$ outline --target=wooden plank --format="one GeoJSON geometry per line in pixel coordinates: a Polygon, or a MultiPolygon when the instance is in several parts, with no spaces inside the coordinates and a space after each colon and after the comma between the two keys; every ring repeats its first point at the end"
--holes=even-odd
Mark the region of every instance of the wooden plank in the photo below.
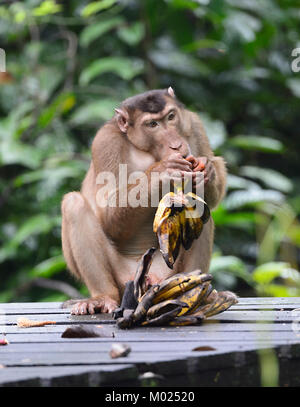
{"type": "Polygon", "coordinates": [[[300,303],[282,304],[241,304],[237,304],[232,306],[228,311],[245,310],[285,310],[287,311],[296,309],[300,308],[300,303]]]}
{"type": "Polygon", "coordinates": [[[58,309],[62,306],[62,302],[12,302],[10,303],[4,303],[0,304],[0,310],[7,309],[24,309],[28,308],[39,309],[58,309]]]}
{"type": "MultiPolygon", "coordinates": [[[[229,310],[209,318],[212,321],[263,321],[272,321],[276,322],[283,321],[293,321],[297,318],[300,318],[300,311],[263,311],[259,310],[255,311],[248,310],[242,311],[229,310]]],[[[66,314],[47,314],[40,316],[40,317],[34,314],[29,314],[25,317],[37,321],[53,320],[58,324],[69,324],[90,323],[110,324],[115,322],[109,314],[101,314],[77,316],[66,314]]],[[[2,315],[0,319],[0,325],[8,325],[17,324],[17,319],[20,317],[16,315],[2,315]]]]}
{"type": "MultiPolygon", "coordinates": [[[[246,342],[249,341],[265,341],[273,338],[275,340],[295,343],[299,343],[300,339],[299,332],[287,331],[248,331],[241,332],[237,331],[233,332],[211,331],[200,331],[196,330],[192,331],[184,331],[180,330],[177,332],[164,331],[159,333],[150,331],[144,332],[127,331],[115,335],[115,338],[74,338],[70,339],[66,338],[61,338],[61,333],[41,334],[33,334],[29,335],[25,334],[7,334],[6,337],[10,343],[22,343],[66,342],[70,343],[75,341],[83,342],[87,340],[90,342],[110,342],[116,341],[137,342],[135,341],[146,342],[156,341],[167,342],[175,342],[175,343],[192,341],[207,342],[214,340],[221,340],[225,342],[236,341],[246,342]]],[[[0,352],[6,352],[7,347],[0,348],[0,352]]]]}
{"type": "MultiPolygon", "coordinates": [[[[128,356],[121,358],[111,359],[107,352],[87,352],[75,353],[71,352],[57,353],[46,353],[32,352],[5,354],[1,354],[1,363],[5,366],[55,366],[80,365],[92,365],[99,364],[103,365],[108,364],[122,364],[126,363],[131,364],[150,364],[153,362],[162,362],[177,361],[183,362],[188,358],[198,357],[199,355],[194,352],[182,349],[172,353],[168,353],[156,350],[155,352],[147,350],[146,352],[131,352],[128,356]]],[[[221,355],[225,353],[235,353],[238,351],[233,347],[214,351],[202,351],[200,357],[203,357],[209,355],[221,355]]],[[[247,350],[254,350],[257,348],[250,345],[247,350]]]]}
{"type": "MultiPolygon", "coordinates": [[[[210,321],[231,321],[235,322],[244,321],[270,321],[275,322],[286,321],[293,321],[300,318],[300,311],[263,311],[259,310],[255,311],[236,311],[227,311],[209,318],[210,321]]],[[[115,323],[108,314],[84,315],[80,316],[61,314],[46,314],[40,317],[36,315],[29,314],[25,317],[37,321],[45,321],[49,320],[56,321],[57,324],[70,324],[91,323],[108,324],[115,323]]],[[[0,319],[0,325],[10,325],[17,324],[18,316],[16,315],[2,315],[0,319]]]]}
{"type": "MultiPolygon", "coordinates": [[[[252,322],[230,323],[232,322],[224,323],[219,323],[216,321],[206,321],[200,325],[180,327],[180,332],[197,332],[201,335],[202,332],[237,332],[274,331],[281,331],[292,332],[296,329],[292,322],[279,322],[275,324],[268,322],[266,323],[262,322],[258,323],[252,322]]],[[[28,337],[38,334],[42,334],[61,333],[71,325],[57,324],[54,325],[49,325],[42,327],[20,328],[15,325],[2,326],[0,329],[0,333],[13,334],[28,335],[28,337]]],[[[105,328],[105,332],[112,333],[118,336],[123,332],[132,333],[134,336],[140,332],[144,333],[149,332],[153,333],[166,331],[167,332],[178,333],[178,327],[162,327],[142,328],[138,327],[131,330],[122,331],[114,325],[108,324],[106,325],[101,325],[105,328]]]]}
{"type": "MultiPolygon", "coordinates": [[[[161,363],[166,365],[170,362],[175,362],[185,365],[192,360],[196,363],[200,362],[204,366],[206,358],[215,357],[218,362],[222,364],[223,358],[230,356],[232,366],[238,360],[240,364],[244,363],[242,355],[248,352],[257,352],[257,349],[267,349],[270,347],[266,344],[256,345],[244,345],[243,352],[237,350],[235,346],[225,348],[212,351],[194,352],[183,349],[168,353],[157,350],[155,352],[147,350],[146,352],[131,352],[128,356],[121,358],[111,359],[107,352],[81,352],[75,353],[71,352],[55,353],[48,353],[30,352],[6,354],[1,355],[1,363],[5,366],[11,367],[24,366],[61,366],[84,365],[94,365],[101,364],[102,366],[108,364],[132,364],[144,366],[151,368],[152,364],[161,363]]],[[[300,349],[299,344],[295,345],[290,345],[287,352],[284,347],[276,347],[277,351],[281,356],[290,358],[293,354],[299,358],[300,354],[300,349]]],[[[205,368],[209,368],[208,364],[205,368]]]]}
{"type": "MultiPolygon", "coordinates": [[[[43,317],[45,315],[52,315],[61,314],[70,315],[70,309],[54,308],[24,308],[19,309],[15,308],[2,308],[0,311],[0,318],[4,315],[11,315],[9,316],[17,315],[19,316],[34,315],[43,317]]],[[[283,304],[237,304],[232,306],[227,312],[239,310],[284,310],[288,311],[300,308],[300,301],[299,303],[283,304]]],[[[104,316],[102,318],[112,319],[111,314],[99,314],[104,316]]]]}
{"type": "MultiPolygon", "coordinates": [[[[61,353],[70,352],[79,353],[102,352],[109,353],[112,343],[117,343],[122,342],[128,344],[131,348],[132,352],[143,352],[147,353],[151,348],[151,352],[160,351],[158,352],[173,353],[179,351],[191,351],[197,347],[209,346],[218,350],[230,348],[237,350],[241,350],[250,346],[268,345],[270,347],[293,343],[292,340],[274,336],[270,337],[266,336],[257,337],[253,337],[243,341],[242,338],[233,338],[225,340],[221,337],[212,338],[210,337],[199,338],[193,337],[192,339],[181,341],[171,341],[167,340],[161,341],[159,338],[141,341],[137,340],[133,341],[123,339],[110,341],[98,340],[88,341],[83,339],[80,341],[65,341],[57,343],[41,343],[35,347],[30,343],[11,343],[7,346],[0,349],[0,360],[3,355],[7,355],[11,353],[61,353]]],[[[295,340],[293,344],[300,344],[300,340],[295,340]]]]}
{"type": "Polygon", "coordinates": [[[238,297],[239,304],[286,304],[286,305],[294,303],[296,304],[300,304],[300,297],[238,297]]]}
{"type": "Polygon", "coordinates": [[[36,316],[40,315],[42,317],[45,315],[54,315],[61,314],[70,315],[70,310],[68,309],[52,308],[54,309],[48,308],[42,308],[44,309],[38,308],[32,308],[16,309],[12,309],[8,308],[10,309],[2,309],[0,312],[0,319],[3,315],[18,316],[26,316],[31,314],[36,316]]]}
{"type": "Polygon", "coordinates": [[[238,321],[236,322],[245,321],[270,321],[274,322],[285,321],[289,321],[293,322],[296,318],[300,319],[300,311],[258,311],[236,311],[226,311],[222,313],[209,318],[209,320],[222,321],[238,321]]]}
{"type": "Polygon", "coordinates": [[[131,380],[137,379],[138,375],[138,369],[133,365],[124,365],[121,364],[117,365],[89,366],[63,366],[31,367],[9,367],[0,370],[0,386],[26,385],[37,386],[57,386],[70,385],[75,386],[96,386],[108,384],[114,381],[120,383],[131,380]]]}
{"type": "MultiPolygon", "coordinates": [[[[239,303],[223,313],[207,320],[201,325],[188,327],[138,328],[131,330],[119,330],[109,314],[99,314],[92,316],[71,316],[68,309],[60,309],[60,303],[0,304],[0,332],[6,332],[9,345],[0,348],[0,363],[9,366],[0,370],[0,384],[9,384],[5,370],[13,379],[13,368],[25,374],[21,377],[16,375],[15,383],[26,385],[46,385],[52,383],[73,383],[79,387],[83,382],[89,386],[92,369],[124,365],[135,369],[135,376],[132,372],[132,380],[136,380],[138,370],[152,370],[162,374],[182,374],[198,370],[204,371],[257,363],[257,349],[274,348],[280,360],[288,359],[300,363],[300,335],[297,324],[300,319],[300,312],[291,312],[295,308],[300,308],[300,298],[242,298],[239,303]],[[63,339],[60,334],[71,324],[88,324],[103,325],[107,333],[114,333],[114,337],[82,339],[63,339]],[[22,329],[15,326],[17,318],[21,315],[34,320],[55,320],[58,324],[39,328],[22,329]],[[112,342],[126,342],[133,348],[128,357],[113,360],[108,356],[112,342]],[[215,349],[201,352],[192,351],[196,346],[210,346],[215,349]],[[43,369],[44,375],[35,373],[30,369],[43,369]],[[60,368],[67,370],[59,373],[60,368]]],[[[112,373],[108,383],[116,384],[116,377],[112,373]]],[[[100,384],[99,374],[94,372],[100,384]]]]}

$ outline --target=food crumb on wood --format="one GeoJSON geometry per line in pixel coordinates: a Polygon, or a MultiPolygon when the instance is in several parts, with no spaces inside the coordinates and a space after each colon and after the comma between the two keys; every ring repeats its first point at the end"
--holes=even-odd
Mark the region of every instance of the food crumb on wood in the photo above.
{"type": "Polygon", "coordinates": [[[35,327],[43,327],[41,326],[56,324],[56,321],[34,321],[24,317],[21,317],[17,319],[17,326],[22,328],[35,327]]]}
{"type": "Polygon", "coordinates": [[[128,355],[131,351],[131,347],[126,344],[120,343],[113,343],[110,350],[109,354],[112,359],[120,357],[124,357],[128,355]]]}

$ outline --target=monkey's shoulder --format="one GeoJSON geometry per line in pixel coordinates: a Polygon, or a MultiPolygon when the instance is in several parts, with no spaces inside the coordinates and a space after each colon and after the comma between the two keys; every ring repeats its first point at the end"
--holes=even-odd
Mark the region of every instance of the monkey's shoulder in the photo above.
{"type": "Polygon", "coordinates": [[[92,144],[92,153],[100,154],[104,153],[108,151],[112,153],[114,151],[119,151],[124,148],[125,143],[126,144],[125,140],[124,135],[123,136],[113,120],[111,120],[102,126],[97,132],[92,144]]]}

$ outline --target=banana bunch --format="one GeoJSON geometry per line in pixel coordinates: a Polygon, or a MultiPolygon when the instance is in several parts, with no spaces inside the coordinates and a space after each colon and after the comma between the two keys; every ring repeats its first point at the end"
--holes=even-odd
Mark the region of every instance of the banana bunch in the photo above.
{"type": "Polygon", "coordinates": [[[212,279],[212,275],[202,273],[200,269],[187,273],[178,273],[165,280],[161,284],[148,287],[145,282],[156,248],[151,248],[144,255],[139,265],[136,273],[135,280],[127,283],[123,297],[121,307],[115,311],[115,317],[117,320],[117,326],[124,329],[136,326],[159,326],[168,325],[175,326],[199,324],[204,319],[224,311],[237,302],[237,297],[229,291],[219,292],[212,288],[210,283],[212,279]]]}
{"type": "Polygon", "coordinates": [[[186,251],[190,248],[194,240],[198,238],[202,232],[203,226],[208,220],[210,216],[210,211],[205,201],[195,194],[191,192],[184,194],[179,190],[176,194],[173,192],[168,193],[161,199],[156,212],[153,224],[153,230],[157,235],[161,253],[168,267],[172,269],[175,262],[178,256],[181,244],[186,251]]]}

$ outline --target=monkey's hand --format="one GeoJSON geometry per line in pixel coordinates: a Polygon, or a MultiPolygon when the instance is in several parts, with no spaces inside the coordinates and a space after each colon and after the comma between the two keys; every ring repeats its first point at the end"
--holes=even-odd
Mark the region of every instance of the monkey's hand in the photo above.
{"type": "Polygon", "coordinates": [[[204,183],[205,185],[209,183],[213,182],[216,177],[216,172],[214,164],[209,158],[205,157],[200,157],[196,158],[192,156],[188,156],[190,157],[187,157],[187,160],[192,163],[192,166],[193,172],[203,172],[204,178],[204,183]]]}
{"type": "Polygon", "coordinates": [[[183,177],[189,174],[191,179],[193,175],[192,163],[186,159],[182,157],[181,153],[173,153],[158,163],[152,171],[158,171],[160,174],[160,179],[162,183],[169,182],[178,184],[182,182],[183,177]]]}
{"type": "Polygon", "coordinates": [[[192,163],[193,173],[201,175],[200,177],[196,176],[196,179],[193,184],[193,188],[195,188],[195,192],[203,190],[201,187],[201,183],[204,183],[204,199],[208,205],[210,209],[215,208],[222,198],[224,194],[225,190],[226,180],[226,171],[224,162],[221,157],[214,157],[212,160],[206,157],[196,157],[190,156],[186,159],[192,163]]]}

